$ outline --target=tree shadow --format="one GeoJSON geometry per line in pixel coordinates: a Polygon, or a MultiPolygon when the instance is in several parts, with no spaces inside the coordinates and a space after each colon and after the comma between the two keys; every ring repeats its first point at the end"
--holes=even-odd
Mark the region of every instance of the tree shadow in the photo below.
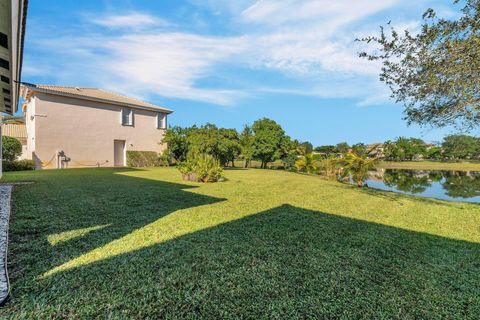
{"type": "Polygon", "coordinates": [[[35,300],[35,305],[21,305],[26,310],[34,310],[38,316],[82,315],[89,317],[178,318],[440,318],[475,318],[480,308],[480,244],[450,239],[304,209],[288,205],[283,206],[173,239],[169,241],[55,274],[37,281],[33,289],[23,293],[35,300]],[[42,295],[43,290],[48,290],[48,295],[42,295]]]}

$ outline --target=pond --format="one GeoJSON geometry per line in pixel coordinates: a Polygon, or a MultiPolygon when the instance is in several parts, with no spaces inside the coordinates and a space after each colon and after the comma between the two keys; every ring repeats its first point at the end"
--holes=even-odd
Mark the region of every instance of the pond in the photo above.
{"type": "Polygon", "coordinates": [[[446,200],[470,202],[480,203],[480,172],[452,171],[407,170],[401,169],[378,169],[375,171],[370,172],[370,176],[366,183],[369,187],[389,191],[418,196],[446,200]]]}

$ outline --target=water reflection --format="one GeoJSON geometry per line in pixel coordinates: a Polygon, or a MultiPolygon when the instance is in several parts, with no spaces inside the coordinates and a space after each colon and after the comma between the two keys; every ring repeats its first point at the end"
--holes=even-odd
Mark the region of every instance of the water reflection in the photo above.
{"type": "Polygon", "coordinates": [[[480,202],[480,172],[450,171],[405,170],[395,169],[379,169],[370,173],[370,177],[367,181],[368,186],[374,188],[408,194],[448,200],[462,200],[470,202],[480,202]]]}

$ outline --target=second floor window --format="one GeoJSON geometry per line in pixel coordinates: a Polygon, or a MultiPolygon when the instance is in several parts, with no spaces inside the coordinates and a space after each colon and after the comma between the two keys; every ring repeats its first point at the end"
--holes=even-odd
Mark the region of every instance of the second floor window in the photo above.
{"type": "Polygon", "coordinates": [[[129,108],[124,107],[122,110],[121,121],[122,125],[129,126],[133,126],[133,110],[129,108]]]}
{"type": "Polygon", "coordinates": [[[157,129],[166,129],[166,114],[164,113],[158,113],[157,116],[157,129]]]}

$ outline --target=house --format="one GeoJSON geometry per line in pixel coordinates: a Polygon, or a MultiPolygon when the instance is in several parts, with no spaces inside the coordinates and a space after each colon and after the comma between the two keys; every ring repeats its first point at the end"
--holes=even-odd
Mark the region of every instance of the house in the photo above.
{"type": "Polygon", "coordinates": [[[43,85],[38,85],[23,83],[21,90],[22,97],[27,100],[23,105],[27,135],[26,157],[35,161],[37,169],[76,167],[119,167],[126,166],[126,157],[127,151],[152,151],[162,153],[166,146],[162,143],[167,123],[167,115],[173,111],[149,103],[100,89],[43,85]]]}
{"type": "Polygon", "coordinates": [[[28,1],[24,0],[0,0],[0,111],[11,115],[17,111],[17,106],[23,55],[25,29],[28,1]]]}
{"type": "Polygon", "coordinates": [[[369,157],[378,158],[383,158],[384,156],[385,145],[382,143],[375,143],[371,144],[368,144],[367,147],[367,154],[369,157]]]}
{"type": "Polygon", "coordinates": [[[17,139],[21,143],[22,147],[22,153],[19,159],[26,159],[27,151],[27,135],[26,126],[23,118],[13,117],[15,118],[4,118],[3,121],[2,131],[4,136],[11,137],[17,139]]]}
{"type": "MultiPolygon", "coordinates": [[[[18,104],[24,46],[25,31],[28,7],[28,0],[0,0],[0,112],[12,115],[16,113],[18,104]]],[[[1,117],[0,119],[0,151],[2,150],[1,142],[2,130],[1,117]]],[[[2,174],[2,166],[0,166],[0,178],[2,174]]],[[[0,152],[0,160],[2,160],[2,153],[0,152]]]]}

